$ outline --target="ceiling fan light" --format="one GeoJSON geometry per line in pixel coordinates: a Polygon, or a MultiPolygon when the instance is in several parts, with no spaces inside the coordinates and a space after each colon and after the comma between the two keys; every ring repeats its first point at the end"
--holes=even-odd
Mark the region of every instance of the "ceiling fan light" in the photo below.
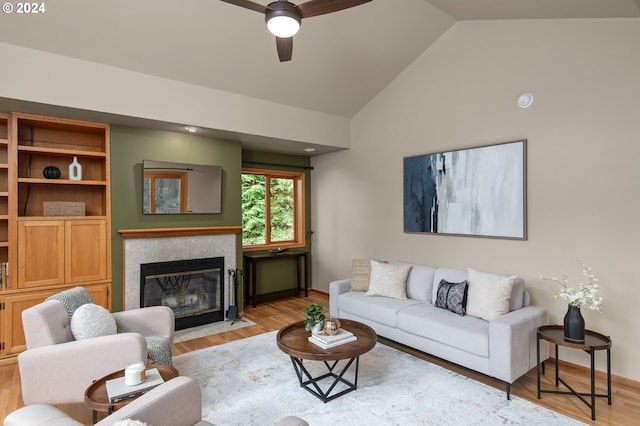
{"type": "Polygon", "coordinates": [[[291,37],[299,31],[300,27],[300,22],[293,17],[285,16],[274,16],[267,21],[267,26],[270,32],[274,35],[278,37],[285,38],[291,37]]]}
{"type": "Polygon", "coordinates": [[[286,1],[276,1],[268,4],[268,9],[265,15],[266,24],[270,32],[274,35],[281,38],[289,38],[296,34],[300,28],[301,20],[300,14],[293,4],[286,1]]]}

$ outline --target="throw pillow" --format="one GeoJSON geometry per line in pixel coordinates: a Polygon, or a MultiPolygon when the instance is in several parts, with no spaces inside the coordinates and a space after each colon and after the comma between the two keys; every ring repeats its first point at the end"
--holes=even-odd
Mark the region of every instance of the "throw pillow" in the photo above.
{"type": "Polygon", "coordinates": [[[450,283],[445,280],[441,280],[438,287],[437,296],[434,307],[443,308],[460,315],[464,317],[466,308],[468,283],[465,281],[458,283],[450,283]]]}
{"type": "Polygon", "coordinates": [[[117,328],[115,320],[108,310],[99,305],[91,304],[84,304],[76,309],[71,319],[70,324],[71,330],[73,335],[76,340],[80,340],[95,337],[117,334],[117,328]]]}
{"type": "Polygon", "coordinates": [[[481,272],[468,268],[468,281],[469,285],[468,289],[466,313],[471,316],[481,318],[487,321],[491,321],[510,311],[510,300],[516,276],[505,276],[481,272]]]}
{"type": "Polygon", "coordinates": [[[371,262],[367,259],[353,259],[352,264],[350,291],[368,291],[369,287],[371,267],[371,262]]]}
{"type": "Polygon", "coordinates": [[[155,335],[151,336],[146,336],[145,339],[147,346],[147,351],[148,357],[153,364],[173,365],[172,362],[172,347],[170,339],[166,336],[155,335]]]}
{"type": "Polygon", "coordinates": [[[132,419],[123,419],[113,423],[113,426],[148,426],[148,424],[141,421],[136,420],[132,419]]]}
{"type": "Polygon", "coordinates": [[[371,260],[371,274],[370,278],[369,289],[364,296],[381,296],[400,299],[407,299],[406,286],[406,282],[411,266],[405,264],[383,263],[371,260]]]}
{"type": "Polygon", "coordinates": [[[77,308],[85,304],[93,304],[94,302],[88,292],[82,286],[78,286],[50,296],[44,300],[58,300],[63,303],[64,306],[67,311],[69,319],[71,318],[77,308]]]}

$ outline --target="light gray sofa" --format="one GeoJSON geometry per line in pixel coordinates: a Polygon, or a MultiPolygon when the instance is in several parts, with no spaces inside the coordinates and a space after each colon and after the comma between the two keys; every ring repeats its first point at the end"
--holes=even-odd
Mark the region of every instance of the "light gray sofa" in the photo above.
{"type": "MultiPolygon", "coordinates": [[[[536,366],[536,333],[538,327],[547,323],[547,312],[542,308],[529,305],[530,300],[522,279],[516,278],[513,285],[508,312],[491,321],[468,315],[462,316],[448,310],[434,306],[438,285],[442,279],[455,284],[468,279],[468,270],[440,268],[420,265],[410,265],[406,286],[407,299],[365,295],[365,291],[351,291],[351,278],[330,282],[330,316],[359,321],[372,327],[378,335],[500,380],[506,383],[507,398],[510,399],[510,384],[536,366]]],[[[543,353],[547,353],[545,345],[543,353]]]]}

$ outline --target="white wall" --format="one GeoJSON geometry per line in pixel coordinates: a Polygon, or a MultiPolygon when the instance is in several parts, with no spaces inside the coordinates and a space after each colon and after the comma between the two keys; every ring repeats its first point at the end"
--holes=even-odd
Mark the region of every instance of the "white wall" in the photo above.
{"type": "Polygon", "coordinates": [[[349,147],[349,118],[341,117],[293,107],[244,96],[126,70],[7,44],[0,42],[0,57],[2,61],[0,68],[0,97],[127,116],[232,132],[236,134],[257,135],[267,138],[283,139],[344,148],[349,147]]]}
{"type": "MultiPolygon", "coordinates": [[[[489,272],[514,273],[523,277],[535,304],[548,308],[552,323],[561,323],[567,304],[550,296],[557,288],[539,282],[538,275],[568,275],[573,286],[582,280],[578,259],[583,260],[601,280],[606,316],[587,310],[584,314],[588,328],[612,336],[612,373],[640,381],[640,365],[635,361],[640,343],[640,285],[634,271],[639,259],[640,223],[640,57],[638,50],[640,19],[621,20],[556,20],[460,22],[449,30],[353,119],[351,150],[314,157],[312,212],[314,236],[313,286],[327,292],[329,281],[349,276],[352,258],[382,258],[437,266],[470,267],[489,272]],[[528,138],[528,241],[521,241],[403,233],[403,198],[402,175],[403,157],[515,140],[528,138]],[[525,110],[517,107],[516,100],[520,92],[533,92],[534,104],[525,110]]],[[[561,351],[561,359],[588,366],[588,358],[582,351],[561,351]]],[[[604,351],[597,354],[597,369],[604,369],[604,351]]]]}

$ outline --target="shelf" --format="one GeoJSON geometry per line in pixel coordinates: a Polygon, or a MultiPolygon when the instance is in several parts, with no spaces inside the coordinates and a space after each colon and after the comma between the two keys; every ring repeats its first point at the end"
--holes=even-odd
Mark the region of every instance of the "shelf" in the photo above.
{"type": "Polygon", "coordinates": [[[20,145],[18,147],[18,151],[21,152],[33,154],[44,154],[51,155],[85,157],[102,158],[106,158],[106,153],[101,151],[86,151],[71,149],[49,148],[20,145]]]}
{"type": "Polygon", "coordinates": [[[4,214],[0,215],[0,220],[8,220],[8,216],[9,215],[4,214]]]}
{"type": "Polygon", "coordinates": [[[10,244],[6,241],[0,241],[0,247],[8,247],[9,245],[10,244]]]}
{"type": "Polygon", "coordinates": [[[85,180],[73,180],[55,179],[33,178],[18,178],[18,183],[38,184],[59,185],[69,185],[92,186],[107,186],[107,181],[85,180]]]}
{"type": "Polygon", "coordinates": [[[8,139],[4,138],[0,138],[0,145],[8,145],[8,139]]]}
{"type": "Polygon", "coordinates": [[[4,191],[2,192],[0,192],[0,197],[8,197],[9,193],[8,195],[8,192],[4,191]]]}
{"type": "Polygon", "coordinates": [[[99,215],[91,216],[93,215],[77,216],[21,216],[17,216],[19,221],[41,221],[46,220],[44,221],[59,220],[91,220],[102,219],[106,220],[108,218],[103,215],[99,215]]]}

